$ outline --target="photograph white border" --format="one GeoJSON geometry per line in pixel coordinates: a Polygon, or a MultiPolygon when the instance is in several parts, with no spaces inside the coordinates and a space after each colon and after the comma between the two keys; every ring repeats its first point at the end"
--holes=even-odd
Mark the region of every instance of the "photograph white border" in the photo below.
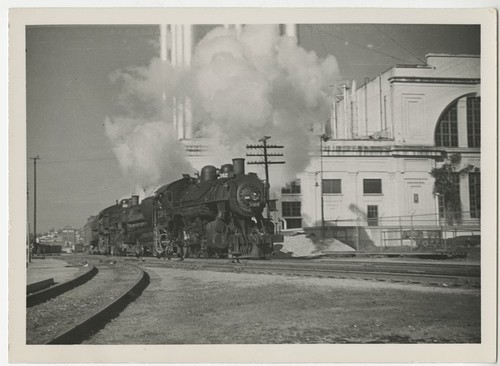
{"type": "Polygon", "coordinates": [[[252,363],[367,362],[495,362],[497,337],[497,271],[498,255],[496,246],[497,202],[496,180],[497,174],[497,55],[497,13],[491,9],[416,9],[262,8],[205,8],[201,11],[194,8],[38,8],[34,9],[11,9],[9,17],[9,166],[9,196],[10,218],[9,254],[9,361],[29,363],[96,362],[172,363],[187,362],[195,363],[236,362],[252,363]],[[209,24],[239,23],[269,24],[286,23],[309,24],[335,23],[404,24],[481,24],[481,94],[483,126],[481,156],[481,169],[484,175],[494,179],[482,179],[483,201],[494,201],[495,205],[482,205],[482,238],[481,269],[482,273],[481,302],[481,344],[385,345],[170,345],[159,346],[137,345],[96,346],[92,345],[54,346],[25,345],[26,317],[25,313],[26,253],[24,246],[26,227],[26,204],[18,204],[26,198],[26,95],[25,25],[39,24],[157,24],[162,23],[209,24]]]}

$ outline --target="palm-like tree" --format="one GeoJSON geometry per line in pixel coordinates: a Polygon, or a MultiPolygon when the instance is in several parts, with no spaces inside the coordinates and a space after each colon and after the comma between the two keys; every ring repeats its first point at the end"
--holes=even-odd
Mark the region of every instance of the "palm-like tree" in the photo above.
{"type": "Polygon", "coordinates": [[[443,203],[445,208],[446,215],[445,219],[447,223],[451,225],[455,222],[460,223],[462,218],[461,215],[462,207],[460,197],[460,193],[459,184],[457,184],[457,177],[469,174],[472,171],[478,169],[469,164],[461,168],[461,156],[458,152],[449,156],[441,167],[432,169],[431,174],[435,179],[433,193],[439,196],[443,203]]]}

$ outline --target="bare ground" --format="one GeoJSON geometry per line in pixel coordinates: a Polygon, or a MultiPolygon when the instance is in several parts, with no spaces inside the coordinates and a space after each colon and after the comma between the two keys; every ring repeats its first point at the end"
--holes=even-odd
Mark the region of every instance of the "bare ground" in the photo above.
{"type": "Polygon", "coordinates": [[[146,268],[151,277],[151,283],[141,296],[87,343],[98,344],[209,344],[346,343],[480,343],[480,289],[447,288],[357,280],[317,278],[305,278],[252,274],[225,273],[164,268],[146,268]]]}

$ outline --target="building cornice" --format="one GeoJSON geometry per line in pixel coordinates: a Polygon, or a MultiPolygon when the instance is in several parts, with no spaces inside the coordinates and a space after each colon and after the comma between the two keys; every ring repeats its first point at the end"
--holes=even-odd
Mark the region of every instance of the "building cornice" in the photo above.
{"type": "Polygon", "coordinates": [[[439,159],[443,157],[444,149],[442,148],[430,146],[327,146],[323,152],[323,156],[346,156],[381,157],[415,157],[439,159]]]}
{"type": "Polygon", "coordinates": [[[391,83],[416,83],[439,84],[452,84],[471,85],[475,85],[480,84],[481,81],[480,78],[451,78],[429,77],[420,77],[398,76],[393,76],[387,80],[391,83]]]}

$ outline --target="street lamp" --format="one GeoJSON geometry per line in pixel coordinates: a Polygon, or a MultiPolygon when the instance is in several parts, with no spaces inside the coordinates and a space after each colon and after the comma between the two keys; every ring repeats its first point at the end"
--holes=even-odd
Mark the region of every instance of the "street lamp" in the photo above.
{"type": "MultiPolygon", "coordinates": [[[[36,251],[38,251],[37,236],[37,226],[36,228],[37,220],[36,216],[37,212],[37,180],[36,167],[37,161],[41,158],[37,155],[38,156],[30,158],[34,163],[34,213],[33,211],[34,217],[33,227],[34,233],[34,241],[33,246],[36,251]]],[[[31,261],[31,257],[30,255],[30,259],[31,261]]]]}
{"type": "Polygon", "coordinates": [[[322,134],[320,137],[320,184],[321,206],[321,231],[323,240],[325,238],[325,234],[324,229],[325,231],[324,207],[323,188],[323,152],[322,154],[323,148],[323,142],[328,142],[329,138],[326,134],[322,134]]]}
{"type": "Polygon", "coordinates": [[[446,250],[446,224],[447,219],[446,210],[446,205],[445,198],[444,194],[442,194],[438,192],[434,193],[438,198],[438,212],[439,222],[441,227],[443,242],[443,246],[446,250]],[[439,201],[441,198],[443,205],[443,219],[442,221],[440,215],[439,210],[439,201]]]}

